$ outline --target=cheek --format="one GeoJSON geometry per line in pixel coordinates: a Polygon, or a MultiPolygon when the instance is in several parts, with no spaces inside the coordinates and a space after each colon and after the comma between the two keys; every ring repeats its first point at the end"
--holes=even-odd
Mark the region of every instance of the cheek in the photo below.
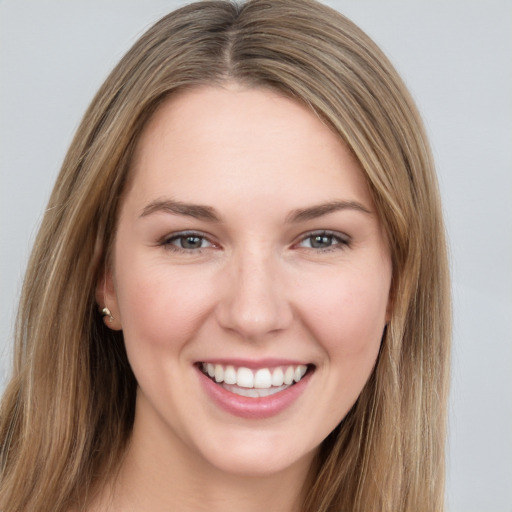
{"type": "Polygon", "coordinates": [[[210,296],[207,277],[197,270],[192,273],[183,268],[171,267],[160,261],[153,262],[145,260],[137,261],[137,257],[120,258],[116,274],[121,277],[116,283],[116,291],[126,346],[143,343],[166,348],[171,344],[176,346],[190,338],[210,308],[210,296]]]}
{"type": "Polygon", "coordinates": [[[339,359],[348,365],[365,358],[372,365],[377,355],[386,321],[386,313],[388,301],[390,277],[385,271],[382,275],[363,272],[341,273],[323,281],[323,286],[309,286],[310,293],[305,301],[304,317],[310,329],[331,359],[339,359]]]}

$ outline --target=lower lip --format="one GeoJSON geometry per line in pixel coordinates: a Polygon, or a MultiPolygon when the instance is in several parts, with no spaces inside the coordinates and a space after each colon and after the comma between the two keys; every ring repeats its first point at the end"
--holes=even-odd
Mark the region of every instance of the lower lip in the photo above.
{"type": "Polygon", "coordinates": [[[301,380],[288,388],[282,391],[269,396],[256,398],[240,396],[225,389],[216,383],[199,369],[197,369],[201,383],[206,392],[216,405],[225,411],[236,416],[249,419],[263,419],[272,417],[278,415],[297,401],[308,385],[312,372],[308,372],[301,380]]]}

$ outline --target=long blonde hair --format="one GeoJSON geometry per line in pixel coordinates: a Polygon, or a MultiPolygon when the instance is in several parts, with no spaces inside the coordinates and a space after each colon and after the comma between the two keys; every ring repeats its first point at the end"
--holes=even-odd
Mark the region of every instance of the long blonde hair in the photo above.
{"type": "Polygon", "coordinates": [[[14,372],[2,402],[0,424],[1,461],[0,508],[3,512],[84,510],[94,485],[117,468],[130,436],[134,414],[136,382],[124,350],[122,335],[104,327],[95,299],[95,290],[115,234],[117,213],[128,177],[133,148],[148,119],[170,94],[184,88],[233,80],[254,87],[270,88],[307,105],[346,142],[360,162],[390,242],[393,265],[393,316],[387,327],[376,367],[353,409],[323,443],[314,464],[303,510],[311,512],[345,511],[437,512],[443,509],[445,422],[449,363],[450,303],[446,251],[439,196],[431,155],[419,115],[402,81],[381,51],[361,30],[340,14],[311,0],[253,0],[243,4],[224,1],[198,2],[167,15],[142,36],[108,77],[87,111],[71,145],[52,194],[28,265],[17,321],[14,372]]]}

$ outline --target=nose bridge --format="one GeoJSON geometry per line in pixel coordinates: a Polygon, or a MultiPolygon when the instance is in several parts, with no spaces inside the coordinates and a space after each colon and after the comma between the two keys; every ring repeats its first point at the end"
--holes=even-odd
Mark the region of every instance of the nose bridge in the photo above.
{"type": "Polygon", "coordinates": [[[289,324],[292,318],[292,312],[282,285],[283,281],[283,270],[281,262],[264,243],[252,245],[236,252],[230,264],[230,268],[227,273],[226,292],[220,306],[219,320],[224,327],[236,331],[243,337],[247,339],[254,339],[261,338],[270,333],[285,329],[289,324]]]}

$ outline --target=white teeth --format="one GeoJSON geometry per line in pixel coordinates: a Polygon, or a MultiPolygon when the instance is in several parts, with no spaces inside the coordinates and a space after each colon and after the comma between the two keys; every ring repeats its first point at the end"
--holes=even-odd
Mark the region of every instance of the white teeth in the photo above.
{"type": "Polygon", "coordinates": [[[302,365],[298,366],[297,366],[294,373],[294,380],[295,382],[299,382],[306,372],[307,368],[306,366],[302,365]]]}
{"type": "Polygon", "coordinates": [[[237,373],[234,367],[230,365],[228,365],[225,370],[224,373],[224,382],[231,385],[236,384],[237,380],[237,373]]]}
{"type": "Polygon", "coordinates": [[[269,369],[265,368],[266,369],[259,369],[256,373],[254,379],[254,388],[267,389],[272,386],[272,376],[269,369]]]}
{"type": "Polygon", "coordinates": [[[229,391],[238,395],[246,397],[257,398],[266,397],[280,392],[290,387],[285,385],[278,387],[272,387],[268,389],[244,388],[236,386],[228,385],[224,384],[223,387],[229,391]]]}
{"type": "Polygon", "coordinates": [[[295,371],[294,367],[290,366],[288,366],[284,374],[284,384],[290,385],[291,384],[292,384],[295,371]]]}
{"type": "Polygon", "coordinates": [[[282,386],[284,383],[284,374],[282,369],[281,368],[277,368],[273,371],[272,376],[272,386],[277,386],[275,387],[282,386]]]}
{"type": "Polygon", "coordinates": [[[254,388],[254,375],[252,371],[248,368],[240,367],[237,372],[237,385],[241,387],[248,388],[254,388]]]}
{"type": "Polygon", "coordinates": [[[258,398],[259,396],[258,392],[259,391],[254,388],[248,388],[236,387],[238,388],[233,388],[233,392],[236,389],[238,395],[254,398],[258,398]]]}
{"type": "Polygon", "coordinates": [[[223,365],[217,364],[215,367],[214,375],[215,381],[219,383],[224,381],[224,370],[222,366],[223,365]]]}
{"type": "MultiPolygon", "coordinates": [[[[308,370],[306,365],[279,367],[273,369],[267,368],[261,368],[257,370],[253,370],[245,367],[236,368],[232,365],[223,366],[222,364],[202,363],[202,370],[219,384],[223,383],[228,386],[235,386],[240,388],[261,390],[276,389],[283,386],[287,387],[295,382],[299,382],[308,370]]],[[[248,393],[242,396],[263,396],[260,394],[248,393]]]]}

